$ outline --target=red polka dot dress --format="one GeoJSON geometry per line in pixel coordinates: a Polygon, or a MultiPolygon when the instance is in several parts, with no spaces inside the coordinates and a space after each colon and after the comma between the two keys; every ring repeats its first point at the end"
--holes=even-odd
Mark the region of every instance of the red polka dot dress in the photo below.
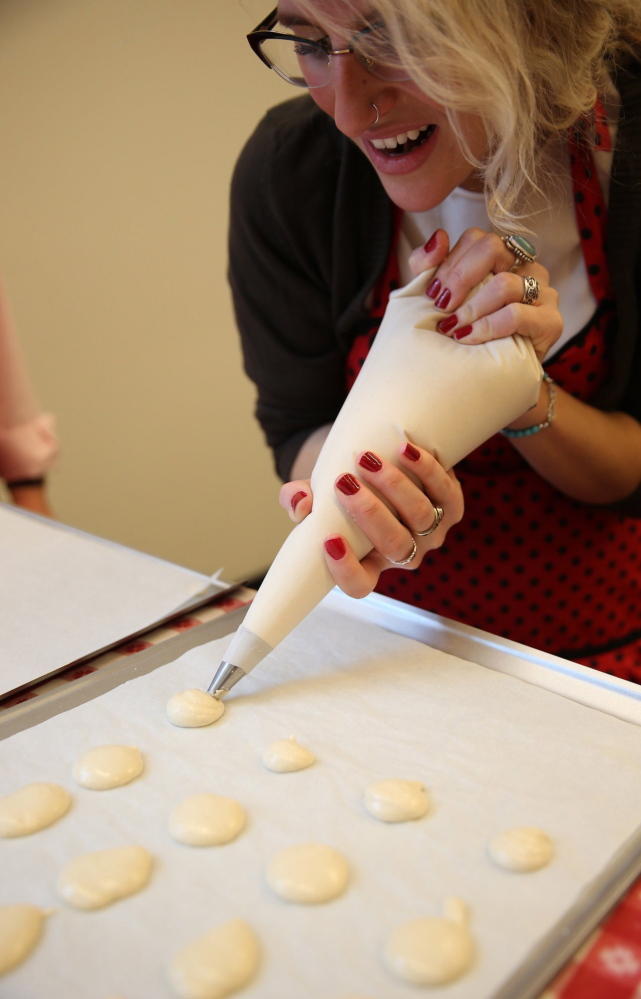
{"type": "MultiPolygon", "coordinates": [[[[568,498],[537,474],[500,433],[483,444],[456,467],[466,501],[465,519],[449,531],[444,545],[425,557],[417,570],[390,569],[382,574],[376,591],[516,641],[577,661],[620,677],[641,682],[641,522],[611,509],[583,504],[568,498]]],[[[588,277],[598,305],[591,320],[544,368],[560,387],[587,403],[608,374],[608,332],[616,316],[604,250],[606,207],[588,144],[580,134],[570,136],[571,167],[579,229],[588,277]]],[[[356,338],[347,361],[347,382],[350,389],[375,337],[391,291],[400,284],[395,245],[376,289],[370,331],[356,338]]],[[[601,146],[609,141],[608,128],[597,113],[592,140],[601,146]]]]}

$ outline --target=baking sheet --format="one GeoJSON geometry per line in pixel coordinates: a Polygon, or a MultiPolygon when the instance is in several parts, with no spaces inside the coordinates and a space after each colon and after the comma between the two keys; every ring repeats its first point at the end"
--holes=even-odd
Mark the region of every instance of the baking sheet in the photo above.
{"type": "Polygon", "coordinates": [[[111,992],[129,999],[169,997],[164,968],[169,955],[214,924],[238,915],[248,920],[260,936],[265,954],[260,976],[243,994],[261,999],[339,999],[354,991],[374,999],[408,999],[418,992],[391,979],[379,956],[387,934],[402,920],[438,913],[445,897],[456,895],[468,902],[479,955],[473,971],[457,983],[428,993],[453,999],[484,999],[495,994],[541,938],[561,919],[641,825],[641,728],[523,682],[320,607],[230,696],[225,717],[211,729],[176,730],[163,718],[166,699],[178,688],[207,685],[229,639],[191,651],[181,659],[0,744],[0,794],[31,780],[56,780],[73,791],[74,808],[59,824],[23,840],[0,841],[1,903],[28,902],[59,909],[49,921],[43,943],[26,964],[0,980],[0,996],[21,999],[42,995],[63,999],[102,999],[111,992]],[[52,885],[61,866],[79,851],[142,842],[157,858],[152,884],[138,895],[97,913],[74,912],[58,902],[52,885]],[[266,862],[282,846],[311,839],[328,842],[346,854],[354,874],[345,896],[320,908],[289,905],[272,896],[262,877],[266,862]],[[231,845],[198,851],[172,842],[166,830],[167,814],[184,797],[205,789],[239,798],[248,811],[248,829],[231,845]],[[113,741],[136,742],[146,756],[147,772],[136,783],[106,793],[75,788],[69,773],[74,760],[91,746],[113,741]],[[370,781],[393,776],[422,780],[433,794],[434,812],[417,823],[383,826],[364,812],[361,793],[370,781]],[[530,876],[497,870],[486,857],[487,839],[505,827],[530,824],[547,829],[556,844],[554,864],[530,876]],[[260,753],[271,740],[293,734],[317,754],[318,763],[299,774],[274,775],[261,768],[260,753]]]}
{"type": "Polygon", "coordinates": [[[227,586],[212,578],[0,503],[0,697],[131,636],[198,602],[223,591],[227,586]]]}

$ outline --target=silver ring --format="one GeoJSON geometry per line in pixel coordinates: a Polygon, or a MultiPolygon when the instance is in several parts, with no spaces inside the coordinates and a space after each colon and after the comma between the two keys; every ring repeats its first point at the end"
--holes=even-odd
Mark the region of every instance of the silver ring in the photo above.
{"type": "Polygon", "coordinates": [[[412,549],[411,553],[408,558],[399,561],[388,559],[388,561],[397,566],[403,566],[408,564],[412,562],[415,557],[417,553],[417,544],[414,538],[412,538],[412,549]]]}
{"type": "Polygon", "coordinates": [[[524,288],[524,293],[520,304],[530,305],[534,305],[538,298],[540,293],[540,287],[538,282],[533,276],[523,276],[524,288]]]}
{"type": "Polygon", "coordinates": [[[378,122],[380,117],[379,110],[376,105],[375,103],[371,102],[371,106],[375,109],[376,113],[376,119],[372,122],[372,126],[376,125],[378,122]]]}
{"type": "Polygon", "coordinates": [[[513,272],[522,265],[534,263],[536,259],[536,250],[532,243],[523,237],[515,234],[509,234],[501,237],[505,245],[516,258],[514,263],[509,270],[513,272]]]}
{"type": "Polygon", "coordinates": [[[413,531],[414,535],[418,537],[423,537],[431,535],[438,527],[442,520],[444,515],[443,509],[439,506],[435,504],[434,509],[434,520],[431,526],[426,531],[422,532],[413,531]]]}

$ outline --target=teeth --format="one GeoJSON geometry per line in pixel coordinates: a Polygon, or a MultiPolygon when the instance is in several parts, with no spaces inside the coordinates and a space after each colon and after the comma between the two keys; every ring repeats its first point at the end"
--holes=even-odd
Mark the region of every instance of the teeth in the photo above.
{"type": "Polygon", "coordinates": [[[371,140],[374,147],[378,149],[388,149],[393,150],[399,145],[403,145],[409,139],[413,141],[419,138],[420,134],[425,132],[432,127],[426,124],[415,129],[400,133],[394,137],[382,139],[377,139],[371,140]]]}

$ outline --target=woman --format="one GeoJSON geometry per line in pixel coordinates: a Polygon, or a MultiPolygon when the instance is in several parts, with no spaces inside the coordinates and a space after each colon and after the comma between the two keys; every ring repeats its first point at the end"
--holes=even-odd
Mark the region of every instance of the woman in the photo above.
{"type": "Polygon", "coordinates": [[[263,61],[310,95],[272,109],[249,141],[237,165],[232,194],[230,275],[248,375],[258,384],[257,412],[284,481],[280,501],[296,522],[308,515],[313,501],[308,480],[320,447],[367,353],[391,289],[427,267],[437,269],[426,293],[443,312],[440,332],[470,345],[516,333],[529,337],[547,372],[537,405],[450,472],[409,442],[399,448],[398,467],[411,471],[424,488],[368,451],[336,483],[336,496],[374,543],[374,551],[359,563],[341,536],[325,539],[327,565],[339,587],[358,598],[373,588],[451,618],[641,682],[641,312],[641,184],[641,12],[634,2],[519,0],[378,0],[374,14],[366,0],[283,0],[248,39],[263,61]],[[469,291],[488,274],[494,276],[467,302],[469,291]],[[396,517],[375,493],[388,498],[396,517]]]}

